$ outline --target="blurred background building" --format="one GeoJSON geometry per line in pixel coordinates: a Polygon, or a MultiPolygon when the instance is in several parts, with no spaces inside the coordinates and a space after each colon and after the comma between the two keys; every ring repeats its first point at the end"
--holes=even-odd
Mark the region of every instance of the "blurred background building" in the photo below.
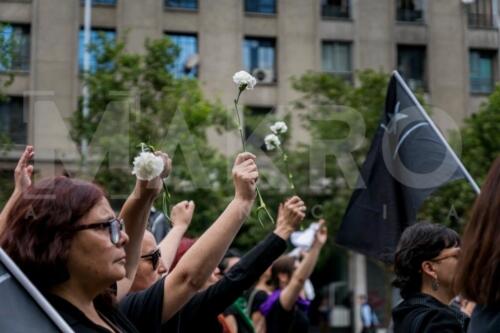
{"type": "MultiPolygon", "coordinates": [[[[245,69],[260,80],[255,92],[242,96],[242,103],[255,113],[273,112],[278,105],[286,105],[301,96],[290,85],[290,77],[300,75],[309,70],[327,72],[353,82],[354,70],[370,68],[387,72],[397,69],[404,75],[412,89],[423,91],[429,103],[448,112],[457,123],[478,109],[479,105],[493,89],[499,75],[498,61],[499,31],[499,5],[497,0],[462,1],[458,0],[435,1],[427,0],[105,0],[93,0],[92,17],[92,40],[102,31],[108,39],[114,40],[127,33],[127,51],[142,52],[146,38],[153,39],[168,35],[181,51],[174,70],[177,76],[197,77],[208,98],[219,99],[230,108],[235,91],[231,78],[236,70],[245,69]]],[[[75,162],[74,145],[68,134],[68,127],[60,126],[62,120],[67,121],[75,110],[82,90],[80,76],[82,65],[84,8],[81,0],[0,0],[0,23],[9,24],[1,33],[5,36],[15,35],[19,43],[9,68],[0,68],[0,72],[14,71],[16,81],[6,89],[10,99],[0,105],[0,133],[8,135],[15,144],[13,149],[0,159],[0,166],[10,169],[25,143],[36,143],[39,172],[50,174],[54,169],[54,160],[67,163],[75,162]],[[37,109],[56,106],[60,118],[37,118],[37,109]]],[[[382,268],[361,256],[351,254],[344,264],[348,267],[339,279],[348,282],[347,288],[358,294],[373,294],[387,287],[382,268]]],[[[229,153],[231,148],[212,134],[213,143],[229,153]]],[[[307,135],[298,129],[299,138],[307,135]]],[[[374,295],[382,299],[386,295],[374,295]]]]}

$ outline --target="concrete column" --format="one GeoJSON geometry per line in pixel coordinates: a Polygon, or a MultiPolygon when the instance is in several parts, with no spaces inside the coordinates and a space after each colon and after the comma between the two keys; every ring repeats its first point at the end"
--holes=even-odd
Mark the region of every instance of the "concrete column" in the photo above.
{"type": "Polygon", "coordinates": [[[395,54],[396,54],[394,39],[395,5],[394,0],[379,0],[375,1],[353,0],[352,3],[355,32],[354,59],[358,69],[372,68],[376,70],[381,69],[386,72],[392,71],[396,66],[395,54]]]}
{"type": "Polygon", "coordinates": [[[353,333],[361,332],[362,326],[360,312],[360,304],[358,300],[360,295],[367,295],[367,287],[366,264],[366,257],[362,255],[353,252],[349,252],[349,260],[348,264],[349,274],[349,279],[348,284],[353,296],[352,305],[353,321],[352,323],[353,333]]]}
{"type": "Polygon", "coordinates": [[[118,32],[121,37],[126,33],[128,37],[127,40],[126,50],[130,52],[140,53],[144,51],[144,43],[147,38],[152,39],[161,38],[162,34],[161,27],[162,27],[163,1],[157,0],[121,0],[117,2],[118,18],[118,32]]]}
{"type": "Polygon", "coordinates": [[[41,0],[33,2],[33,17],[31,29],[31,55],[30,84],[32,92],[30,97],[30,142],[36,145],[37,156],[41,158],[45,155],[51,164],[56,153],[59,159],[67,152],[74,152],[74,145],[69,136],[69,118],[76,109],[76,105],[78,90],[77,78],[79,11],[80,1],[54,0],[41,0]],[[39,101],[46,101],[45,106],[50,104],[51,112],[45,113],[35,106],[40,105],[39,101]],[[41,91],[44,96],[39,97],[41,91]]]}
{"type": "Polygon", "coordinates": [[[467,24],[463,9],[462,1],[427,1],[428,14],[429,40],[427,51],[429,85],[431,98],[431,104],[447,112],[459,124],[467,114],[468,90],[468,51],[465,39],[465,31],[467,24]]]}

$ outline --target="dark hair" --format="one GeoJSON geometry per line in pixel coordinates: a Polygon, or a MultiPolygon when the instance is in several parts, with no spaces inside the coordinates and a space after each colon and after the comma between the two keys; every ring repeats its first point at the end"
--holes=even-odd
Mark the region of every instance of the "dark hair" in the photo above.
{"type": "Polygon", "coordinates": [[[288,277],[291,277],[295,269],[295,258],[290,256],[284,255],[279,258],[272,264],[271,271],[271,285],[275,288],[280,288],[279,279],[279,274],[283,273],[288,275],[288,277]]]}
{"type": "Polygon", "coordinates": [[[59,176],[42,180],[28,188],[14,204],[11,210],[3,233],[0,237],[0,245],[24,272],[33,283],[42,290],[59,284],[69,279],[69,273],[66,266],[71,243],[75,233],[67,232],[106,195],[98,186],[85,181],[59,176]]]}
{"type": "Polygon", "coordinates": [[[422,278],[421,265],[424,261],[433,259],[439,255],[442,250],[460,245],[460,237],[455,231],[442,225],[420,222],[411,226],[404,231],[399,242],[395,255],[394,267],[396,278],[392,285],[400,289],[401,296],[405,299],[411,295],[420,292],[422,284],[422,278]]]}
{"type": "Polygon", "coordinates": [[[455,284],[457,290],[467,299],[482,305],[492,305],[500,302],[500,157],[498,157],[493,164],[482,187],[480,194],[477,198],[473,207],[471,217],[465,229],[463,237],[462,256],[458,266],[455,284]]]}

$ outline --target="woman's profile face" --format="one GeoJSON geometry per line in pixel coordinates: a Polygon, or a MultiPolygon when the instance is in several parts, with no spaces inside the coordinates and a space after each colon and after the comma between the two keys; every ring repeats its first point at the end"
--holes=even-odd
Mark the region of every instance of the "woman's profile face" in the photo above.
{"type": "MultiPolygon", "coordinates": [[[[76,232],[72,241],[67,263],[70,279],[75,279],[86,283],[91,282],[105,289],[115,282],[125,277],[126,273],[125,264],[126,263],[124,246],[128,241],[128,237],[122,229],[119,240],[116,245],[112,243],[109,228],[105,227],[103,228],[87,229],[76,232]]],[[[81,218],[78,224],[83,225],[106,222],[111,219],[115,218],[115,214],[106,198],[103,197],[85,216],[81,218]]]]}
{"type": "Polygon", "coordinates": [[[455,275],[459,258],[460,252],[460,247],[453,247],[442,250],[438,256],[431,261],[435,264],[435,268],[440,284],[448,288],[452,288],[455,275]]]}

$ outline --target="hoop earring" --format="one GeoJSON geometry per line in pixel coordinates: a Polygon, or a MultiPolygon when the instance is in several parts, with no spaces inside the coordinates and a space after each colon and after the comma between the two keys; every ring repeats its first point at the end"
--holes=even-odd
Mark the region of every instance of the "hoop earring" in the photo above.
{"type": "Polygon", "coordinates": [[[439,283],[437,279],[434,279],[432,282],[431,286],[433,291],[438,291],[439,289],[439,283]]]}

